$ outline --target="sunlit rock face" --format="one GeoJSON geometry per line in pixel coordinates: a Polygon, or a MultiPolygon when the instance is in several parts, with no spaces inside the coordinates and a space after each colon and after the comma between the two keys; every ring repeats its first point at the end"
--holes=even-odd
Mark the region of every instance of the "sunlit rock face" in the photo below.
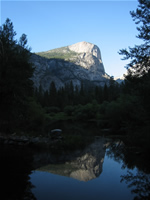
{"type": "Polygon", "coordinates": [[[102,172],[102,167],[104,159],[105,154],[104,145],[104,141],[100,140],[92,144],[87,148],[85,150],[83,153],[83,155],[79,157],[73,162],[71,162],[72,165],[78,169],[70,173],[70,177],[77,179],[81,181],[88,181],[92,179],[94,179],[99,176],[102,172]]]}
{"type": "Polygon", "coordinates": [[[34,83],[34,86],[38,88],[41,85],[44,90],[48,90],[51,82],[54,81],[57,88],[63,87],[67,83],[72,82],[74,86],[80,86],[81,82],[85,82],[89,84],[99,85],[103,86],[109,80],[109,76],[105,72],[104,66],[102,60],[100,50],[96,45],[86,42],[81,42],[68,46],[52,50],[31,55],[31,61],[35,69],[34,74],[32,79],[34,83]]]}
{"type": "Polygon", "coordinates": [[[99,59],[101,59],[100,51],[98,47],[95,45],[91,43],[83,41],[84,42],[80,42],[69,46],[67,47],[72,51],[79,53],[88,53],[93,55],[99,59]]]}
{"type": "MultiPolygon", "coordinates": [[[[86,60],[87,63],[89,60],[89,65],[90,65],[95,62],[92,62],[92,60],[93,58],[91,57],[94,56],[100,61],[98,62],[102,63],[102,60],[100,50],[97,46],[91,43],[85,42],[80,42],[69,46],[68,47],[70,50],[75,52],[79,54],[81,59],[82,59],[86,60]],[[88,59],[87,60],[85,59],[86,57],[87,59],[90,54],[91,56],[90,58],[92,58],[88,60],[88,59]]],[[[104,74],[104,68],[105,67],[101,66],[101,70],[104,74]]]]}
{"type": "MultiPolygon", "coordinates": [[[[105,73],[104,67],[102,61],[100,50],[97,46],[91,43],[85,42],[81,42],[68,46],[68,48],[72,51],[76,52],[78,56],[75,56],[78,58],[75,60],[75,64],[77,64],[87,69],[91,70],[91,72],[101,73],[101,75],[104,75],[105,73]]],[[[96,77],[92,77],[95,78],[96,80],[96,77]]]]}
{"type": "Polygon", "coordinates": [[[105,142],[105,140],[101,138],[90,145],[85,149],[79,153],[75,156],[70,156],[68,157],[67,155],[63,157],[64,160],[68,160],[69,161],[62,162],[62,158],[60,155],[60,161],[57,157],[57,162],[52,164],[45,165],[38,168],[38,170],[43,171],[70,177],[76,179],[80,181],[88,181],[97,178],[102,172],[102,168],[105,155],[105,148],[104,148],[106,140],[105,142]],[[59,164],[56,163],[58,162],[59,164]]]}

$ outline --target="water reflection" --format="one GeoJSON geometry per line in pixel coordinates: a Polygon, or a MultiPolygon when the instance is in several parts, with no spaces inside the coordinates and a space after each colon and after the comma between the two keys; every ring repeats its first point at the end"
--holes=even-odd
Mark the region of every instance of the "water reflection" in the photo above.
{"type": "Polygon", "coordinates": [[[82,151],[77,152],[76,154],[70,155],[70,157],[64,157],[64,160],[68,159],[69,160],[64,163],[58,164],[50,164],[39,168],[36,170],[43,171],[70,177],[81,181],[88,181],[96,178],[100,175],[102,171],[102,167],[105,154],[105,150],[104,145],[105,140],[101,138],[102,139],[97,139],[97,140],[82,151]]]}
{"type": "Polygon", "coordinates": [[[122,141],[118,140],[119,141],[113,141],[107,150],[107,155],[112,158],[116,161],[121,163],[121,168],[123,169],[127,169],[127,171],[125,175],[121,175],[120,178],[121,178],[120,182],[123,183],[124,181],[127,185],[129,189],[130,187],[132,194],[136,195],[135,196],[134,199],[141,200],[145,200],[143,199],[149,200],[150,198],[150,170],[149,166],[150,162],[147,158],[146,153],[142,154],[139,154],[139,150],[135,148],[128,148],[127,145],[126,147],[122,141]],[[136,168],[136,174],[135,172],[134,168],[135,170],[136,168]]]}
{"type": "Polygon", "coordinates": [[[128,149],[122,141],[118,140],[113,141],[105,138],[96,138],[94,142],[82,151],[80,150],[73,152],[60,152],[59,154],[55,154],[48,150],[47,151],[39,149],[31,149],[26,147],[6,146],[0,146],[0,166],[1,196],[3,200],[45,200],[52,199],[56,200],[65,198],[65,200],[70,199],[79,199],[94,200],[101,199],[105,200],[114,199],[119,200],[146,199],[150,199],[150,173],[148,161],[141,155],[132,153],[130,149],[128,149]]]}
{"type": "Polygon", "coordinates": [[[58,163],[53,164],[45,165],[39,168],[31,174],[31,181],[36,187],[32,190],[38,200],[47,200],[51,199],[58,200],[63,199],[67,200],[70,199],[74,200],[78,199],[79,200],[83,199],[90,200],[96,200],[100,199],[107,200],[111,199],[122,200],[132,200],[134,196],[131,194],[130,189],[127,188],[125,183],[120,184],[120,177],[122,174],[126,174],[126,170],[120,168],[120,164],[116,162],[111,158],[106,155],[107,148],[108,146],[107,139],[101,138],[96,140],[93,144],[89,145],[84,151],[80,151],[70,156],[66,155],[63,157],[68,161],[62,162],[61,154],[57,161],[58,163]]]}
{"type": "Polygon", "coordinates": [[[125,181],[129,188],[131,188],[131,192],[137,195],[136,196],[134,199],[137,199],[146,200],[150,199],[150,174],[146,174],[143,172],[138,170],[136,174],[134,174],[130,171],[128,171],[126,175],[122,175],[121,178],[121,182],[125,181]]]}

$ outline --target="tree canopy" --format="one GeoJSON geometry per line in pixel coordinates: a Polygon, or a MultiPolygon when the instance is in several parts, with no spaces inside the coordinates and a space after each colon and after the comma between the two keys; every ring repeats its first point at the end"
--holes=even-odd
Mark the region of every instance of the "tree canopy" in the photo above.
{"type": "Polygon", "coordinates": [[[139,33],[136,37],[142,40],[143,40],[143,44],[139,45],[135,45],[133,48],[129,47],[129,50],[125,49],[120,50],[119,53],[120,55],[124,55],[123,60],[131,59],[129,60],[131,60],[129,64],[127,65],[127,69],[129,69],[129,74],[132,74],[132,76],[136,76],[137,77],[141,76],[149,71],[150,65],[150,1],[146,0],[139,0],[139,4],[137,9],[135,10],[137,11],[131,11],[130,13],[135,23],[139,25],[137,28],[137,29],[139,33]]]}
{"type": "Polygon", "coordinates": [[[25,114],[27,101],[27,97],[32,95],[32,83],[31,78],[33,73],[33,69],[30,60],[30,50],[27,45],[27,36],[23,33],[18,42],[15,38],[16,34],[14,30],[13,24],[10,19],[6,19],[6,21],[0,28],[0,112],[0,123],[1,129],[5,128],[12,129],[18,125],[25,118],[25,114]]]}

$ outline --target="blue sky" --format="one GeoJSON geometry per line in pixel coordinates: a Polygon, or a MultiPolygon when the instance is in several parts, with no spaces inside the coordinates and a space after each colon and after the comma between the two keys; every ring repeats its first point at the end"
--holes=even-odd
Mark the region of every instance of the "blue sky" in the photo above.
{"type": "Polygon", "coordinates": [[[140,44],[140,40],[136,38],[137,32],[135,23],[129,13],[129,11],[136,10],[138,4],[137,0],[123,1],[111,1],[113,0],[97,1],[51,1],[12,1],[1,0],[1,19],[0,23],[3,24],[7,17],[11,19],[14,25],[14,29],[17,33],[17,38],[19,38],[23,32],[26,34],[28,39],[28,45],[32,48],[32,52],[39,52],[48,50],[73,44],[78,42],[85,41],[96,44],[100,49],[106,73],[112,76],[121,76],[126,71],[124,67],[129,61],[122,61],[118,51],[123,48],[133,47],[136,44],[140,44]]]}

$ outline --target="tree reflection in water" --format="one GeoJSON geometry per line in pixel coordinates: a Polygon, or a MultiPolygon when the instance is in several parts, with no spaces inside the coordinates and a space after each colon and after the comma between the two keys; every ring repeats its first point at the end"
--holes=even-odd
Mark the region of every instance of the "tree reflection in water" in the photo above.
{"type": "MultiPolygon", "coordinates": [[[[69,176],[72,177],[81,179],[79,175],[83,174],[78,172],[89,172],[85,175],[91,175],[89,176],[82,177],[84,181],[90,180],[99,176],[102,172],[103,160],[106,151],[107,156],[120,163],[122,167],[127,169],[125,174],[121,174],[120,178],[120,182],[125,182],[131,190],[134,195],[135,193],[135,200],[142,199],[140,200],[150,199],[150,172],[148,160],[146,154],[137,154],[138,150],[134,148],[134,150],[128,147],[120,140],[112,142],[108,138],[108,143],[103,143],[103,140],[95,142],[95,143],[90,145],[90,148],[87,152],[86,150],[82,152],[81,156],[75,153],[72,161],[72,156],[62,155],[57,157],[52,155],[48,153],[50,152],[31,151],[31,149],[20,147],[5,147],[0,146],[0,166],[1,172],[0,176],[1,186],[1,195],[3,198],[3,200],[34,200],[36,199],[32,190],[33,185],[30,179],[30,174],[32,174],[32,171],[38,167],[44,166],[50,163],[54,163],[51,161],[57,161],[59,164],[66,156],[65,163],[70,161],[67,159],[71,159],[71,165],[76,167],[76,170],[71,173],[73,171],[69,168],[68,173],[76,176],[69,176]],[[135,170],[129,170],[131,169],[137,169],[135,170]]],[[[56,164],[53,169],[49,167],[49,171],[57,173],[58,171],[66,174],[66,170],[56,168],[56,164]]]]}
{"type": "Polygon", "coordinates": [[[150,200],[150,176],[149,161],[150,160],[146,159],[146,154],[139,154],[137,149],[134,147],[135,148],[130,148],[124,145],[124,143],[120,140],[119,140],[111,143],[111,144],[107,150],[107,155],[112,158],[116,161],[120,163],[122,162],[122,168],[128,168],[127,173],[126,175],[122,175],[121,178],[120,182],[125,182],[128,186],[128,188],[131,188],[131,192],[135,194],[134,200],[150,200]],[[136,168],[136,174],[132,171],[129,170],[132,169],[133,169],[136,168]]]}
{"type": "Polygon", "coordinates": [[[131,192],[136,194],[136,197],[133,199],[137,200],[141,199],[142,200],[146,200],[150,199],[150,174],[147,174],[141,171],[137,171],[136,175],[135,176],[132,172],[128,171],[127,175],[122,175],[121,178],[121,182],[125,181],[129,188],[131,188],[131,192]]]}

